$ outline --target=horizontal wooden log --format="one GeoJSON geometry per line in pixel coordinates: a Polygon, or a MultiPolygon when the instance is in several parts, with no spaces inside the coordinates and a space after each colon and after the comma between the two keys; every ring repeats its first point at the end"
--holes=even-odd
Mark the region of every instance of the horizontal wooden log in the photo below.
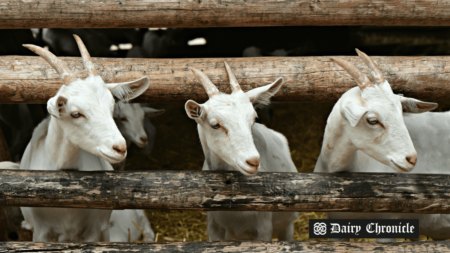
{"type": "Polygon", "coordinates": [[[342,173],[333,174],[307,173],[260,173],[254,176],[245,176],[237,172],[166,171],[112,172],[48,171],[11,171],[5,170],[0,172],[0,205],[15,206],[91,208],[114,209],[170,209],[250,211],[334,211],[375,212],[434,213],[450,213],[450,175],[342,173]]]}
{"type": "Polygon", "coordinates": [[[179,242],[169,243],[56,243],[8,242],[0,243],[0,252],[4,253],[11,252],[79,252],[152,252],[189,253],[193,252],[198,253],[222,253],[263,252],[269,253],[288,252],[306,252],[311,253],[334,252],[412,252],[450,252],[450,241],[428,241],[426,242],[405,242],[387,243],[365,242],[274,242],[270,243],[256,242],[189,242],[183,243],[179,242]]]}
{"type": "MultiPolygon", "coordinates": [[[[285,83],[282,88],[273,99],[274,101],[297,102],[330,102],[335,101],[345,92],[356,85],[354,79],[344,70],[326,57],[263,57],[265,58],[199,59],[131,59],[95,58],[94,61],[101,75],[106,82],[114,82],[127,81],[147,75],[151,81],[149,89],[134,102],[184,102],[191,98],[200,102],[207,100],[206,92],[187,67],[194,67],[203,70],[218,87],[222,92],[230,92],[230,86],[223,62],[225,60],[230,64],[243,89],[246,90],[270,83],[279,77],[285,77],[285,83]]],[[[394,91],[420,99],[443,100],[450,98],[450,57],[373,57],[393,87],[394,91]]],[[[0,103],[44,103],[57,92],[61,84],[59,77],[49,64],[44,60],[38,57],[0,56],[0,103]]],[[[80,58],[63,58],[72,70],[80,77],[85,77],[85,72],[80,58]]],[[[370,76],[362,60],[357,57],[341,57],[354,63],[370,76]]]]}
{"type": "Polygon", "coordinates": [[[450,4],[448,0],[436,1],[416,0],[412,1],[402,0],[381,0],[377,1],[361,0],[324,0],[320,1],[300,0],[281,1],[277,0],[262,1],[254,0],[247,1],[235,0],[198,0],[194,1],[182,0],[167,1],[149,0],[145,1],[131,0],[127,1],[113,0],[89,0],[82,2],[71,0],[54,1],[50,0],[29,0],[25,1],[1,1],[0,6],[0,29],[11,28],[121,28],[148,27],[227,27],[250,26],[318,26],[353,25],[399,26],[450,26],[450,4]]]}

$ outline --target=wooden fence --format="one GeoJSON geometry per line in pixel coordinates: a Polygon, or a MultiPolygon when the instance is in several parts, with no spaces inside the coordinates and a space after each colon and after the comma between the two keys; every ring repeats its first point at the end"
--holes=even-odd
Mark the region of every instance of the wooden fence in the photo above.
{"type": "MultiPolygon", "coordinates": [[[[299,211],[405,212],[412,213],[450,213],[450,175],[342,173],[331,174],[323,173],[260,173],[254,176],[245,176],[238,172],[163,171],[105,172],[57,171],[31,171],[1,170],[0,175],[0,206],[62,207],[120,209],[147,208],[197,210],[214,210],[299,211]]],[[[0,242],[0,252],[154,252],[320,252],[450,252],[450,241],[438,241],[436,242],[407,242],[391,243],[359,242],[275,242],[271,243],[251,242],[208,242],[166,243],[43,243],[21,242],[0,242]]]]}
{"type": "MultiPolygon", "coordinates": [[[[134,208],[154,208],[201,210],[313,211],[398,212],[421,213],[450,213],[449,175],[367,174],[262,173],[249,177],[236,173],[147,171],[143,172],[9,171],[0,171],[0,206],[30,206],[100,208],[111,209],[134,208]]],[[[402,26],[450,26],[450,1],[362,0],[318,1],[302,0],[270,1],[206,0],[150,1],[96,0],[79,1],[67,0],[0,1],[0,29],[29,28],[97,28],[281,26],[311,25],[316,26],[357,25],[402,26]]],[[[0,252],[50,251],[55,252],[87,251],[92,252],[146,252],[150,251],[167,252],[306,252],[341,251],[443,252],[450,251],[450,242],[365,243],[311,242],[200,242],[176,243],[61,243],[0,242],[0,252]]],[[[310,102],[328,102],[337,100],[341,94],[356,85],[353,79],[339,67],[329,61],[329,57],[256,58],[227,59],[244,90],[268,83],[281,76],[287,81],[273,101],[310,102]]],[[[134,102],[183,102],[189,99],[204,101],[207,95],[188,70],[189,66],[202,69],[223,92],[230,91],[223,64],[224,59],[96,59],[93,59],[105,81],[122,81],[147,74],[151,81],[150,89],[134,102]]],[[[373,57],[387,77],[396,92],[422,99],[440,100],[450,98],[449,57],[373,57]]],[[[0,103],[44,103],[56,93],[61,83],[53,69],[39,57],[0,56],[0,103]]],[[[84,73],[80,58],[65,58],[69,66],[80,78],[84,73]]],[[[4,142],[0,135],[1,160],[9,160],[4,142]]],[[[357,57],[345,57],[367,73],[367,69],[357,57]]],[[[0,221],[5,227],[5,215],[0,212],[0,221]]]]}
{"type": "MultiPolygon", "coordinates": [[[[227,61],[231,66],[239,82],[244,90],[267,84],[280,77],[285,78],[285,84],[272,100],[288,102],[332,102],[337,100],[344,92],[357,85],[353,78],[343,69],[328,59],[331,57],[266,57],[262,58],[245,58],[167,59],[136,59],[94,58],[94,62],[98,68],[100,74],[106,82],[128,81],[132,78],[137,78],[146,75],[150,80],[150,86],[148,90],[133,102],[186,102],[189,98],[200,102],[208,99],[204,90],[187,67],[194,67],[203,70],[218,87],[222,92],[230,92],[230,86],[223,62],[227,61]]],[[[450,98],[450,57],[372,57],[390,82],[395,92],[420,99],[444,100],[450,98]]],[[[55,71],[47,62],[39,57],[3,56],[0,60],[0,103],[46,103],[49,98],[54,96],[62,83],[55,71]]],[[[67,64],[79,77],[85,77],[86,73],[80,58],[62,57],[67,64]]],[[[370,76],[367,66],[358,57],[338,56],[350,61],[360,68],[363,72],[370,76]]]]}
{"type": "Polygon", "coordinates": [[[88,0],[84,1],[66,0],[29,0],[25,1],[1,1],[0,6],[0,28],[124,28],[147,27],[226,27],[249,26],[322,26],[353,25],[406,26],[450,26],[450,2],[446,0],[437,1],[417,0],[380,0],[376,1],[360,0],[277,0],[177,0],[167,1],[149,0],[145,1],[135,0],[88,0]]]}

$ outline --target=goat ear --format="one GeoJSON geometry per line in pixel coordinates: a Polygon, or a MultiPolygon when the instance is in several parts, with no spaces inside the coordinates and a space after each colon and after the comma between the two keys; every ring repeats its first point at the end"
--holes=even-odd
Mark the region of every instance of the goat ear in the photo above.
{"type": "Polygon", "coordinates": [[[402,97],[400,99],[402,106],[403,112],[406,113],[421,113],[430,111],[435,109],[439,106],[438,105],[437,103],[425,102],[412,98],[402,97]]]}
{"type": "Polygon", "coordinates": [[[247,91],[246,93],[252,103],[256,106],[265,106],[270,104],[270,98],[276,94],[281,87],[283,83],[283,78],[278,78],[276,81],[270,84],[247,91]]]}
{"type": "Polygon", "coordinates": [[[185,109],[187,114],[189,118],[196,120],[200,119],[201,116],[203,116],[204,112],[203,106],[192,100],[188,100],[185,105],[185,109]]]}
{"type": "Polygon", "coordinates": [[[363,115],[367,113],[368,111],[366,108],[356,104],[355,103],[347,102],[348,103],[344,103],[341,107],[341,113],[349,122],[352,127],[355,127],[363,116],[363,115]]]}
{"type": "Polygon", "coordinates": [[[48,100],[47,105],[47,109],[49,113],[50,114],[55,117],[58,119],[63,111],[64,107],[67,103],[67,98],[61,95],[59,95],[48,100]]]}
{"type": "Polygon", "coordinates": [[[110,83],[106,84],[107,88],[110,90],[114,97],[116,101],[127,101],[135,98],[142,94],[149,86],[150,82],[148,77],[145,76],[143,77],[133,81],[120,83],[110,83]]]}
{"type": "Polygon", "coordinates": [[[164,113],[166,111],[163,109],[156,109],[147,107],[143,107],[143,109],[146,115],[147,116],[151,118],[151,117],[155,117],[160,115],[164,113]]]}

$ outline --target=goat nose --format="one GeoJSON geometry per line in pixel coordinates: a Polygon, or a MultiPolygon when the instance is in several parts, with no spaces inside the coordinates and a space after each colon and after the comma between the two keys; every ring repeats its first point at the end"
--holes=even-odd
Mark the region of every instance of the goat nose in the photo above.
{"type": "Polygon", "coordinates": [[[127,148],[125,143],[121,144],[115,145],[112,147],[115,152],[122,155],[125,155],[127,148]]]}
{"type": "Polygon", "coordinates": [[[147,143],[147,137],[141,137],[140,140],[142,143],[147,143]]]}
{"type": "Polygon", "coordinates": [[[406,159],[408,162],[409,163],[413,165],[415,165],[417,161],[417,155],[415,154],[413,155],[407,156],[406,159]]]}
{"type": "Polygon", "coordinates": [[[254,169],[255,170],[257,170],[260,162],[260,158],[255,157],[247,160],[246,161],[247,165],[248,165],[254,169]]]}

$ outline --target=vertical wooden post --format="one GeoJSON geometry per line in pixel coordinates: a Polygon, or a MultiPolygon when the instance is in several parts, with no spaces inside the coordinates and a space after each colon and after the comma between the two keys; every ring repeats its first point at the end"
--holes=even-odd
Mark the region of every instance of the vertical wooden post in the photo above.
{"type": "MultiPolygon", "coordinates": [[[[32,241],[32,232],[21,227],[21,223],[24,219],[19,207],[0,206],[0,241],[32,241]]],[[[12,161],[11,157],[7,143],[4,137],[3,131],[0,126],[0,161],[12,161]]]]}

